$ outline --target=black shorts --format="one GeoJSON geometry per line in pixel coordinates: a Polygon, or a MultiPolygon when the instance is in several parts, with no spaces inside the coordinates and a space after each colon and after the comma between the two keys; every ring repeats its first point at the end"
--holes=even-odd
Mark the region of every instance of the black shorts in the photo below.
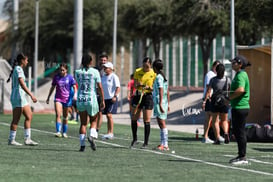
{"type": "Polygon", "coordinates": [[[211,112],[216,113],[228,113],[229,107],[227,106],[218,107],[211,105],[211,112]]]}
{"type": "Polygon", "coordinates": [[[102,110],[100,106],[101,100],[100,95],[97,95],[97,100],[99,107],[99,112],[102,112],[102,110]]]}
{"type": "Polygon", "coordinates": [[[112,102],[112,99],[109,99],[105,100],[105,107],[103,111],[101,112],[104,114],[110,113],[112,114],[116,114],[117,112],[118,104],[118,100],[117,98],[116,102],[112,102]]]}
{"type": "MultiPolygon", "coordinates": [[[[153,109],[153,100],[152,93],[146,93],[148,94],[144,94],[142,98],[142,100],[138,108],[140,109],[151,110],[153,109]]],[[[132,102],[132,106],[135,107],[138,105],[140,99],[140,95],[135,95],[133,98],[132,102]]]]}
{"type": "Polygon", "coordinates": [[[208,98],[205,104],[205,112],[211,111],[211,102],[208,98]]]}

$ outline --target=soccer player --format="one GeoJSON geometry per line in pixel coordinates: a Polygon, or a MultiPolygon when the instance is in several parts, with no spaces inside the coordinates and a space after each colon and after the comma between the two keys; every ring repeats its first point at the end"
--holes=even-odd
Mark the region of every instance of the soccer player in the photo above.
{"type": "Polygon", "coordinates": [[[33,146],[38,145],[38,143],[31,140],[31,130],[32,112],[29,103],[28,103],[26,95],[29,95],[34,103],[38,102],[37,101],[36,97],[33,95],[27,87],[25,83],[25,77],[23,69],[27,66],[28,62],[28,57],[26,56],[22,53],[20,53],[19,55],[18,53],[16,60],[14,60],[13,67],[10,74],[8,79],[7,82],[9,82],[11,77],[12,77],[12,90],[10,98],[13,110],[13,118],[10,127],[10,132],[8,142],[9,145],[21,146],[22,144],[18,142],[15,141],[16,136],[17,128],[21,115],[22,114],[23,114],[25,118],[24,127],[25,145],[29,145],[33,146]]]}
{"type": "Polygon", "coordinates": [[[71,95],[71,89],[73,86],[74,92],[74,96],[76,96],[77,89],[75,84],[76,84],[75,80],[73,76],[67,73],[68,69],[68,68],[67,64],[63,63],[61,63],[58,69],[59,71],[60,72],[55,75],[53,79],[51,88],[50,88],[46,103],[49,104],[50,97],[56,87],[56,91],[54,101],[55,106],[56,122],[56,131],[55,136],[58,137],[62,137],[67,138],[68,122],[68,116],[69,110],[72,105],[73,96],[72,98],[71,95]],[[63,124],[61,121],[61,115],[63,115],[63,124]]]}
{"type": "Polygon", "coordinates": [[[169,105],[170,98],[169,95],[168,83],[166,78],[163,72],[163,64],[162,60],[158,59],[153,62],[153,68],[155,72],[157,75],[155,81],[153,85],[153,92],[154,112],[154,116],[156,116],[158,124],[160,128],[160,136],[161,144],[157,146],[157,149],[163,151],[167,151],[169,150],[168,143],[168,130],[166,126],[167,112],[170,110],[169,105]]]}
{"type": "Polygon", "coordinates": [[[140,117],[142,111],[143,112],[144,130],[144,143],[142,147],[140,147],[144,149],[148,147],[148,143],[150,132],[150,121],[152,113],[153,105],[153,99],[152,95],[153,83],[155,79],[156,75],[156,74],[151,67],[152,62],[151,58],[147,57],[146,56],[143,60],[143,65],[141,68],[137,68],[134,74],[134,82],[136,90],[135,95],[132,102],[132,110],[131,127],[132,131],[133,139],[131,143],[131,147],[133,147],[138,143],[137,138],[137,121],[140,117]]]}
{"type": "Polygon", "coordinates": [[[96,145],[93,139],[97,137],[97,130],[96,132],[97,124],[97,118],[99,110],[99,106],[97,100],[97,90],[98,90],[101,100],[100,106],[103,110],[105,106],[104,99],[104,95],[101,83],[101,78],[99,73],[97,69],[91,67],[92,65],[92,57],[87,54],[82,57],[82,68],[75,70],[75,78],[78,84],[77,108],[79,112],[80,118],[81,123],[79,131],[80,137],[79,135],[80,141],[80,150],[82,153],[85,149],[86,128],[90,120],[90,130],[88,140],[90,143],[92,150],[96,150],[96,145]]]}

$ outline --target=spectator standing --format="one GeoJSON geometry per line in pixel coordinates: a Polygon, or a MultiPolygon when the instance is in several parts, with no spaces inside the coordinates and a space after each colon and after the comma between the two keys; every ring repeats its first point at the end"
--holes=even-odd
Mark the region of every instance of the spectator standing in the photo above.
{"type": "Polygon", "coordinates": [[[114,71],[113,64],[110,62],[106,62],[108,63],[103,64],[104,71],[105,73],[102,77],[102,85],[104,93],[105,109],[103,110],[103,114],[105,114],[107,118],[107,134],[102,137],[104,139],[113,139],[114,135],[113,133],[114,123],[112,115],[117,113],[118,101],[118,97],[120,90],[120,82],[118,76],[112,71],[114,71]]]}
{"type": "MultiPolygon", "coordinates": [[[[102,53],[99,57],[99,62],[98,67],[95,68],[99,71],[100,75],[101,78],[105,73],[103,67],[103,63],[104,65],[107,61],[108,63],[108,55],[104,53],[102,53]]],[[[102,110],[100,107],[99,110],[97,121],[97,134],[98,134],[102,124],[103,119],[102,110]]],[[[101,103],[101,100],[100,95],[97,95],[98,104],[99,103],[101,103]]]]}
{"type": "Polygon", "coordinates": [[[248,164],[246,157],[247,141],[245,129],[246,119],[248,115],[250,107],[249,103],[250,93],[250,85],[248,75],[245,70],[246,67],[251,65],[247,59],[243,56],[239,55],[230,61],[232,61],[232,69],[236,72],[235,76],[232,81],[231,86],[230,97],[229,95],[230,102],[232,109],[231,113],[232,115],[232,125],[233,133],[235,136],[237,142],[238,150],[238,156],[235,158],[230,160],[229,162],[234,165],[247,164],[248,164]]]}
{"type": "MultiPolygon", "coordinates": [[[[215,144],[220,144],[223,142],[227,144],[229,143],[229,136],[228,132],[229,128],[228,119],[228,112],[229,108],[228,104],[224,104],[221,106],[217,106],[212,102],[211,101],[212,125],[214,130],[214,134],[216,139],[214,143],[215,144]],[[220,134],[220,129],[219,120],[221,120],[224,133],[224,139],[220,134]]],[[[220,94],[227,95],[227,91],[231,90],[230,89],[230,80],[228,77],[224,77],[225,69],[224,65],[219,63],[216,67],[216,69],[217,75],[210,80],[209,86],[206,93],[204,102],[207,102],[212,91],[213,90],[212,98],[214,98],[216,94],[220,94]]]]}
{"type": "Polygon", "coordinates": [[[210,139],[208,135],[209,129],[211,125],[212,121],[211,104],[211,103],[210,99],[211,95],[208,95],[208,98],[206,102],[205,103],[205,98],[207,90],[208,89],[211,78],[215,77],[216,75],[216,66],[221,63],[217,60],[215,61],[214,61],[211,69],[205,76],[204,83],[203,100],[202,109],[205,110],[205,114],[204,131],[204,135],[202,141],[202,143],[214,143],[214,141],[210,139]]]}

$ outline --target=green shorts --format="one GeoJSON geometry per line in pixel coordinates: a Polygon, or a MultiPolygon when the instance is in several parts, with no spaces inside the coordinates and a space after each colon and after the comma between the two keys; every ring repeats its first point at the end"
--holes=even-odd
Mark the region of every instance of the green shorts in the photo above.
{"type": "Polygon", "coordinates": [[[154,116],[160,118],[158,119],[166,120],[167,119],[168,105],[169,104],[163,104],[163,108],[165,112],[163,113],[161,113],[159,104],[155,104],[154,107],[154,116]]]}
{"type": "Polygon", "coordinates": [[[22,96],[18,99],[12,99],[10,100],[12,105],[12,107],[13,109],[17,107],[23,107],[29,104],[26,97],[24,96],[22,96]]]}
{"type": "Polygon", "coordinates": [[[77,108],[79,112],[87,111],[88,115],[93,116],[95,116],[99,111],[99,106],[97,102],[96,102],[92,104],[88,103],[86,103],[86,105],[82,103],[81,104],[77,103],[77,108]]]}

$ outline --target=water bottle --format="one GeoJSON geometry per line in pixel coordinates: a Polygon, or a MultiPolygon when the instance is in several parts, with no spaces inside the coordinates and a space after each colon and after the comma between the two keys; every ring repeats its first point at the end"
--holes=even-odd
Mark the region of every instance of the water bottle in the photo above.
{"type": "Polygon", "coordinates": [[[196,140],[200,139],[199,138],[199,131],[197,127],[195,134],[196,134],[196,140]]]}

